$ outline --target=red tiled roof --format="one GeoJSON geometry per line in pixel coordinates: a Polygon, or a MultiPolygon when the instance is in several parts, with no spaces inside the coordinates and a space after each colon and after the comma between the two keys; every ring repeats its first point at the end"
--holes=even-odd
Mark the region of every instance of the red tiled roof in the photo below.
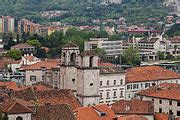
{"type": "Polygon", "coordinates": [[[142,91],[136,94],[143,96],[147,96],[152,97],[165,99],[180,100],[180,84],[170,83],[164,83],[159,85],[151,87],[148,89],[142,91]]]}
{"type": "Polygon", "coordinates": [[[107,67],[116,66],[114,64],[110,63],[98,62],[98,66],[101,67],[107,67]]]}
{"type": "Polygon", "coordinates": [[[74,115],[71,109],[68,105],[64,104],[60,104],[62,105],[52,105],[38,106],[34,106],[30,108],[33,110],[34,110],[34,114],[32,114],[32,120],[75,120],[74,115]]]}
{"type": "Polygon", "coordinates": [[[20,43],[22,44],[18,44],[11,47],[11,49],[20,49],[29,47],[33,47],[32,46],[26,43],[20,43]]]}
{"type": "Polygon", "coordinates": [[[120,114],[122,115],[127,114],[125,115],[132,114],[136,114],[141,115],[152,114],[154,113],[154,109],[153,102],[149,101],[144,101],[133,99],[135,100],[120,100],[114,103],[113,103],[111,108],[116,114],[120,114]]]}
{"type": "Polygon", "coordinates": [[[92,50],[86,50],[82,52],[79,54],[82,56],[97,56],[98,54],[92,50]]]}
{"type": "Polygon", "coordinates": [[[167,114],[156,114],[154,115],[155,119],[156,120],[168,120],[169,119],[169,115],[167,114]]]}
{"type": "Polygon", "coordinates": [[[29,86],[21,87],[20,90],[25,90],[31,88],[35,90],[36,91],[43,91],[52,90],[53,88],[49,86],[41,84],[36,84],[38,85],[29,86]]]}
{"type": "Polygon", "coordinates": [[[0,82],[0,87],[7,87],[5,88],[10,90],[11,89],[15,91],[19,90],[19,89],[18,85],[14,82],[0,82]]]}
{"type": "Polygon", "coordinates": [[[76,98],[71,90],[55,90],[39,91],[35,91],[34,89],[30,88],[25,90],[20,91],[16,91],[14,94],[17,98],[22,99],[26,101],[36,101],[36,104],[41,105],[45,105],[47,103],[51,103],[53,105],[66,104],[70,105],[72,109],[74,109],[80,107],[80,103],[79,102],[76,98]]]}
{"type": "Polygon", "coordinates": [[[86,107],[81,107],[74,110],[73,110],[75,114],[77,120],[114,120],[112,119],[117,117],[116,116],[114,113],[107,105],[103,104],[101,105],[86,107]],[[105,116],[101,116],[97,113],[99,112],[105,112],[106,114],[105,116]]]}
{"type": "Polygon", "coordinates": [[[25,67],[25,65],[20,68],[20,70],[39,70],[43,68],[44,67],[46,68],[44,69],[49,69],[59,66],[60,62],[60,60],[58,59],[47,59],[49,60],[45,60],[31,65],[26,65],[25,67]]]}
{"type": "Polygon", "coordinates": [[[8,114],[16,114],[27,113],[31,113],[32,112],[31,109],[30,109],[26,106],[23,105],[15,100],[14,100],[7,102],[3,104],[2,111],[8,114]]]}
{"type": "Polygon", "coordinates": [[[32,61],[33,61],[34,58],[37,58],[35,56],[31,55],[23,57],[27,60],[32,61]]]}
{"type": "Polygon", "coordinates": [[[127,115],[125,116],[120,116],[118,120],[147,120],[149,119],[141,115],[127,115]]]}
{"type": "Polygon", "coordinates": [[[176,79],[180,79],[180,74],[164,68],[159,66],[145,66],[141,67],[136,67],[128,69],[126,75],[126,83],[140,82],[145,81],[152,81],[161,80],[176,79]]]}
{"type": "Polygon", "coordinates": [[[21,62],[21,58],[20,60],[13,61],[11,64],[19,64],[21,62]]]}

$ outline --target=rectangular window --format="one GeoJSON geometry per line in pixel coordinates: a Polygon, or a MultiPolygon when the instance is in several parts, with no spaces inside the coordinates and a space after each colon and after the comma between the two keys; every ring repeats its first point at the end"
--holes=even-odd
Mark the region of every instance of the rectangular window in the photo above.
{"type": "Polygon", "coordinates": [[[179,118],[180,115],[180,111],[177,111],[177,115],[179,118]]]}
{"type": "Polygon", "coordinates": [[[42,81],[45,81],[45,76],[42,76],[42,81]]]}
{"type": "Polygon", "coordinates": [[[131,89],[130,85],[127,85],[127,90],[131,89]]]}
{"type": "Polygon", "coordinates": [[[100,81],[100,86],[102,86],[102,81],[100,81]]]}
{"type": "Polygon", "coordinates": [[[177,104],[177,106],[180,106],[180,101],[178,101],[177,104]]]}
{"type": "Polygon", "coordinates": [[[30,81],[36,81],[36,76],[30,76],[30,81]]]}
{"type": "Polygon", "coordinates": [[[159,104],[162,104],[162,100],[159,100],[159,104]]]}
{"type": "Polygon", "coordinates": [[[172,105],[172,101],[169,101],[169,105],[172,105]]]}
{"type": "Polygon", "coordinates": [[[150,85],[150,83],[145,83],[145,88],[149,87],[150,85]]]}
{"type": "Polygon", "coordinates": [[[159,108],[159,113],[162,113],[162,108],[159,108]]]}

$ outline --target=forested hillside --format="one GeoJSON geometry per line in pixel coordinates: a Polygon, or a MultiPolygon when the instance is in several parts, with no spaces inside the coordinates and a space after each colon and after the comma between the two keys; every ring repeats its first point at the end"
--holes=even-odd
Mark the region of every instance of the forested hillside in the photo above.
{"type": "Polygon", "coordinates": [[[167,12],[163,4],[162,5],[162,0],[126,0],[121,4],[117,4],[104,5],[100,4],[100,0],[46,0],[0,0],[0,14],[3,15],[11,15],[16,17],[17,18],[27,18],[33,20],[34,22],[45,23],[49,21],[60,21],[74,25],[76,25],[80,24],[80,25],[92,23],[91,22],[92,19],[106,19],[108,18],[117,19],[120,17],[126,17],[128,23],[132,24],[133,23],[147,23],[148,18],[162,18],[167,15],[167,12]],[[68,15],[67,13],[59,17],[53,18],[51,19],[43,18],[40,14],[41,11],[49,11],[52,10],[69,11],[68,15]]]}

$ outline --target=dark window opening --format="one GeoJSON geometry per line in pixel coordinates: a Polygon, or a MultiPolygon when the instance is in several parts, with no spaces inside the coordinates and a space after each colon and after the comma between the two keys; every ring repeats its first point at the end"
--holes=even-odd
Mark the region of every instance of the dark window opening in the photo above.
{"type": "Polygon", "coordinates": [[[162,108],[159,108],[159,113],[162,113],[162,108]]]}
{"type": "Polygon", "coordinates": [[[90,83],[90,86],[93,86],[93,83],[90,83]]]}
{"type": "Polygon", "coordinates": [[[89,59],[89,67],[92,67],[93,63],[93,57],[92,55],[89,59]]]}

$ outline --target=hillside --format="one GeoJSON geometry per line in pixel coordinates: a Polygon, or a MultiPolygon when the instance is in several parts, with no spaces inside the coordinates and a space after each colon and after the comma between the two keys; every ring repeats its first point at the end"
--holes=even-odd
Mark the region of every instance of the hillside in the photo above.
{"type": "Polygon", "coordinates": [[[32,20],[35,22],[46,23],[49,21],[59,21],[77,25],[90,24],[92,19],[106,19],[108,18],[117,19],[122,16],[127,18],[127,22],[131,24],[131,23],[135,23],[139,24],[143,23],[147,23],[148,18],[154,18],[158,17],[159,18],[163,17],[167,15],[167,12],[162,3],[162,0],[125,0],[123,4],[119,4],[115,5],[116,4],[106,5],[101,5],[99,4],[101,0],[47,0],[0,0],[0,14],[3,15],[7,15],[16,16],[16,18],[27,18],[32,20]],[[40,12],[43,11],[49,11],[52,10],[68,11],[70,12],[62,15],[62,16],[50,19],[45,18],[41,17],[40,12]],[[94,2],[91,1],[96,1],[94,2]]]}

